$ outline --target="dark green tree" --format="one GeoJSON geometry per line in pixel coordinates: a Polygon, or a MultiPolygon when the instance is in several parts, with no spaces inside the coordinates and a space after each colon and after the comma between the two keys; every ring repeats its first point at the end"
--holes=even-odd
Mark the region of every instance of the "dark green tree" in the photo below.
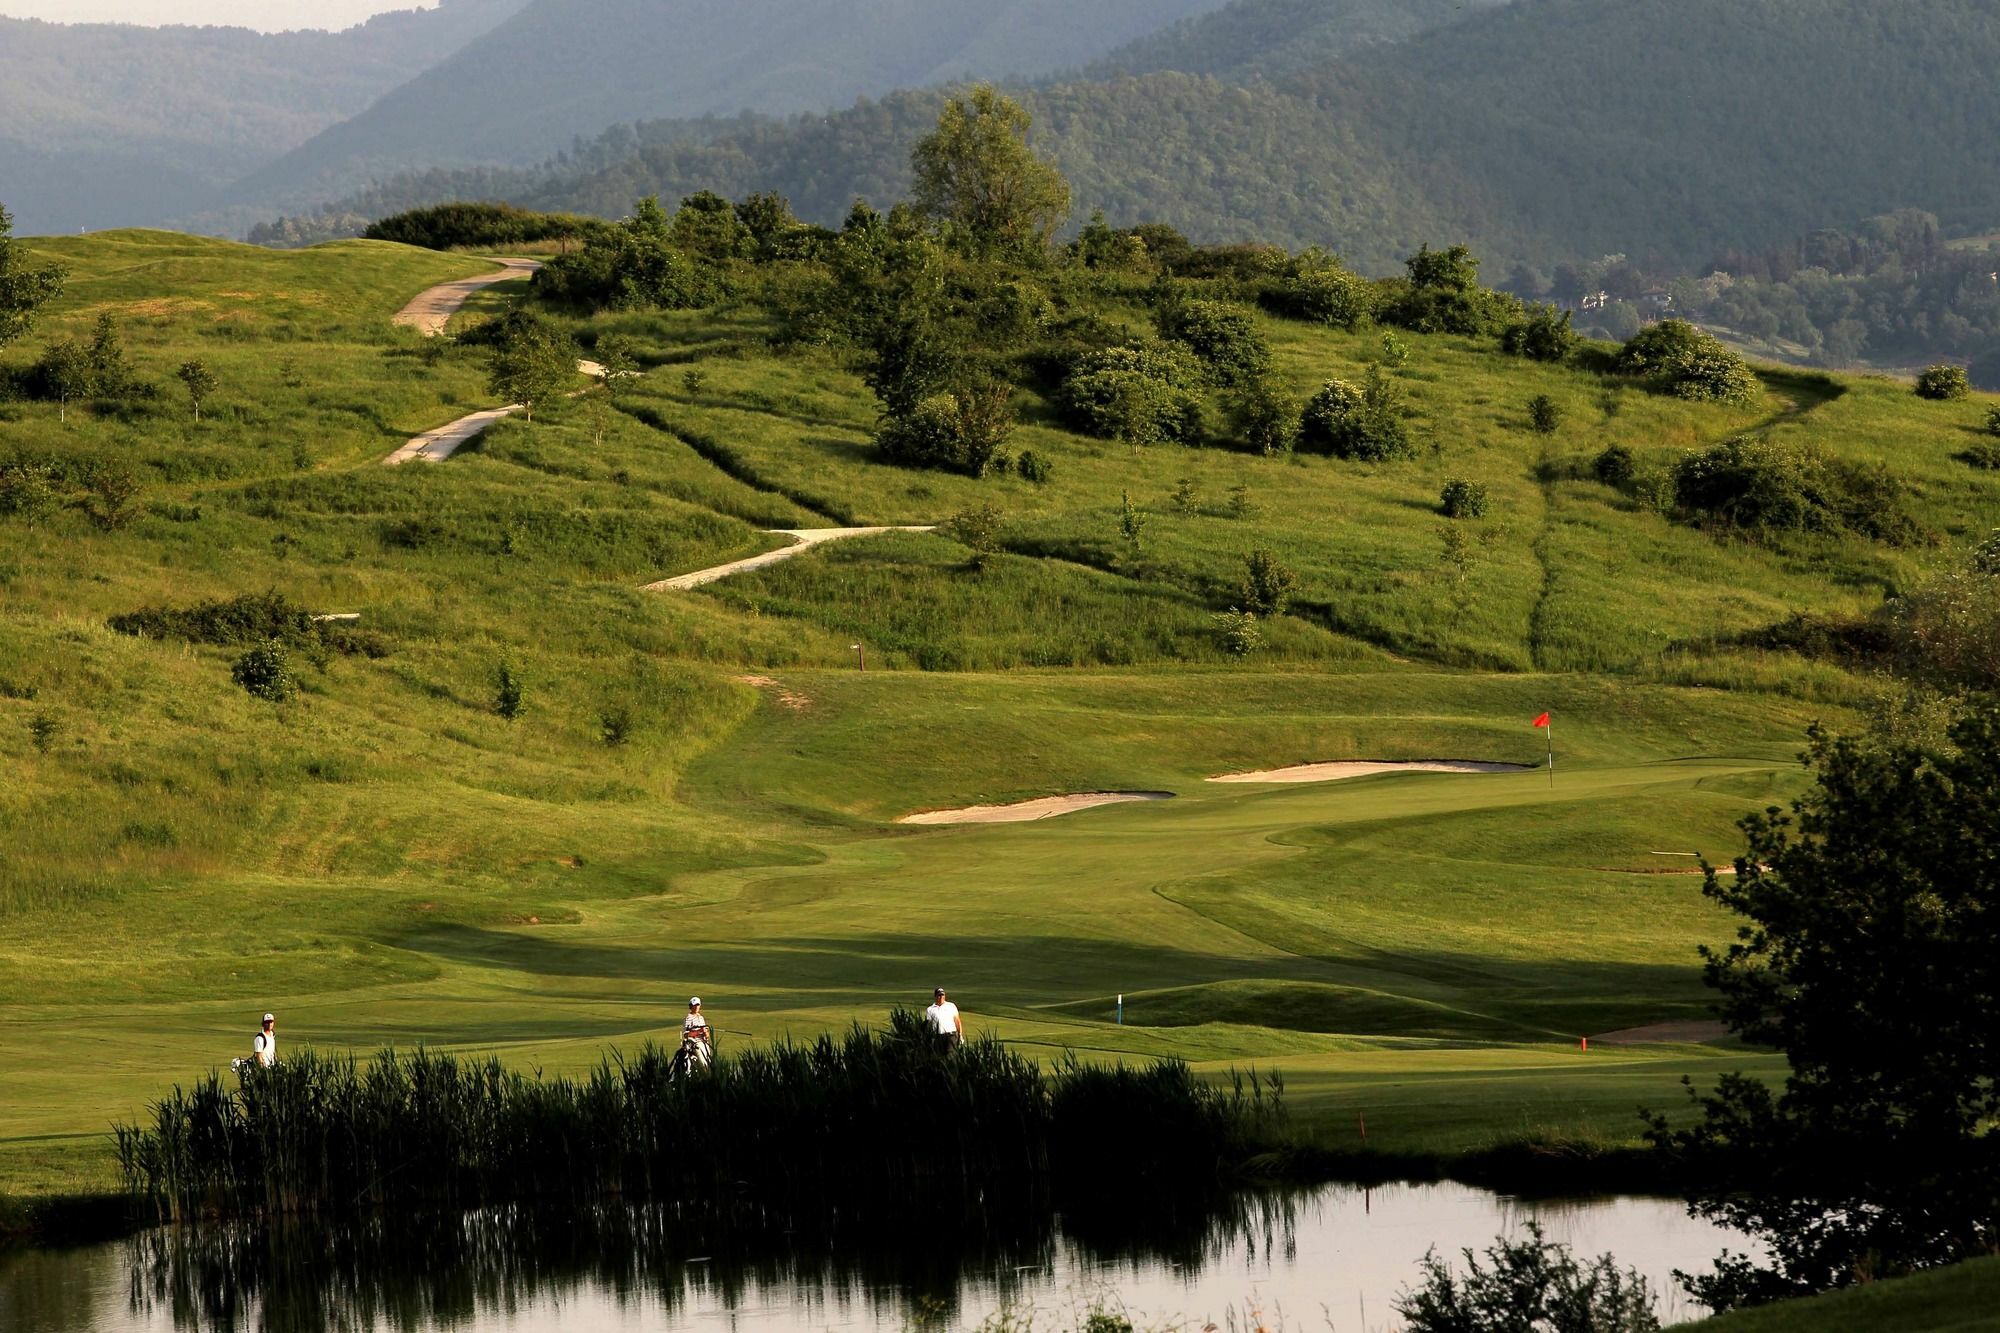
{"type": "Polygon", "coordinates": [[[1241,608],[1265,619],[1281,614],[1285,609],[1297,580],[1296,572],[1281,562],[1273,552],[1259,547],[1246,558],[1244,577],[1240,586],[1238,602],[1241,608]]]}
{"type": "Polygon", "coordinates": [[[919,141],[912,153],[912,198],[920,215],[939,224],[954,246],[980,256],[1007,255],[1023,257],[1041,253],[1070,212],[1070,187],[1059,171],[1036,155],[1027,142],[1032,119],[1020,105],[982,83],[965,96],[948,99],[933,132],[919,141]]]}
{"type": "Polygon", "coordinates": [[[66,422],[66,408],[71,400],[88,396],[92,392],[94,381],[89,352],[84,346],[70,339],[63,339],[49,345],[35,368],[35,374],[44,392],[59,402],[59,422],[66,422]]]}
{"type": "Polygon", "coordinates": [[[509,403],[521,404],[532,423],[534,406],[560,394],[575,376],[579,351],[570,336],[548,321],[527,311],[512,311],[500,321],[489,352],[489,389],[509,403]]]}
{"type": "Polygon", "coordinates": [[[61,293],[68,272],[58,265],[33,263],[22,245],[12,237],[13,219],[4,206],[0,206],[0,347],[4,347],[29,331],[37,312],[61,293]]]}
{"type": "Polygon", "coordinates": [[[1734,1255],[1691,1285],[1699,1298],[1722,1309],[1881,1278],[1993,1251],[2000,1224],[2000,1024],[1994,1023],[1994,997],[2000,994],[2000,712],[1988,705],[1957,722],[1941,750],[1894,741],[1839,738],[1815,728],[1806,757],[1816,783],[1787,813],[1775,807],[1743,821],[1748,843],[1732,877],[1709,872],[1703,892],[1741,918],[1736,944],[1703,953],[1722,1016],[1737,1036],[1784,1052],[1789,1070],[1781,1091],[1741,1074],[1725,1077],[1712,1095],[1697,1098],[1700,1122],[1679,1131],[1656,1119],[1649,1136],[1681,1157],[1692,1179],[1713,1182],[1690,1200],[1698,1212],[1755,1237],[1769,1249],[1765,1263],[1734,1255]]]}
{"type": "Polygon", "coordinates": [[[203,362],[197,359],[190,359],[182,364],[176,373],[184,385],[189,396],[194,418],[198,422],[201,418],[202,403],[219,387],[216,378],[203,362]]]}

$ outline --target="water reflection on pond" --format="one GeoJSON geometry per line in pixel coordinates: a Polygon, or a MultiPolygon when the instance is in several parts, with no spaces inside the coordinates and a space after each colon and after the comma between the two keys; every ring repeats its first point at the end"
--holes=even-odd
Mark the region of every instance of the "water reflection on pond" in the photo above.
{"type": "Polygon", "coordinates": [[[0,1257],[0,1328],[12,1333],[67,1333],[72,1329],[302,1333],[306,1330],[842,1329],[967,1328],[1004,1308],[1033,1316],[1036,1329],[1074,1327],[1079,1312],[1103,1300],[1145,1327],[1241,1326],[1248,1307],[1289,1329],[1382,1330],[1396,1325],[1391,1303],[1427,1248],[1482,1247],[1531,1218],[1586,1257],[1607,1250],[1650,1277],[1666,1319],[1698,1316],[1670,1279],[1673,1268],[1704,1268],[1730,1239],[1669,1200],[1633,1199],[1529,1204],[1450,1184],[1243,1195],[1198,1211],[1135,1206],[1127,1216],[1061,1216],[1026,1209],[1001,1218],[991,1208],[816,1219],[809,1229],[770,1215],[735,1215],[726,1228],[661,1207],[595,1209],[559,1217],[507,1209],[307,1230],[237,1227],[155,1232],[115,1245],[0,1257]]]}

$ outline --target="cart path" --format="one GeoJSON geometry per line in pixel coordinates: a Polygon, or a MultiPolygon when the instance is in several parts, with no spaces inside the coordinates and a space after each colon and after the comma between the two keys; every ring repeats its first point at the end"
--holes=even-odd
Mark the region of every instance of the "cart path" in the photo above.
{"type": "Polygon", "coordinates": [[[441,335],[452,316],[457,313],[471,296],[490,286],[531,276],[542,267],[541,261],[522,258],[495,258],[502,267],[499,271],[438,285],[419,294],[392,318],[395,325],[415,327],[427,338],[441,335]]]}
{"type": "MultiPolygon", "coordinates": [[[[494,273],[442,284],[422,292],[393,317],[394,324],[415,327],[427,338],[441,336],[449,320],[473,294],[489,286],[534,274],[541,266],[540,260],[505,258],[496,261],[504,267],[494,273]]],[[[475,412],[414,437],[382,460],[384,465],[395,466],[415,461],[442,462],[497,421],[526,410],[520,403],[475,412]]],[[[579,373],[601,380],[608,374],[601,364],[587,359],[578,361],[579,373]]]]}
{"type": "Polygon", "coordinates": [[[659,592],[693,589],[736,574],[762,568],[794,557],[823,544],[853,538],[893,532],[927,532],[935,530],[929,526],[869,526],[844,528],[770,530],[771,534],[795,538],[791,545],[740,560],[644,585],[642,591],[659,592]]]}

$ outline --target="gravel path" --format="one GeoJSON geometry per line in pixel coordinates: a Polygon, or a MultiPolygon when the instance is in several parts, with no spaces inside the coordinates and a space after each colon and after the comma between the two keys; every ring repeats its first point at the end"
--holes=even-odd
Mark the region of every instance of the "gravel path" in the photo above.
{"type": "Polygon", "coordinates": [[[926,526],[874,526],[864,527],[786,530],[772,530],[772,535],[785,535],[795,539],[794,544],[744,559],[663,580],[644,586],[643,591],[662,592],[696,588],[735,574],[765,567],[799,555],[817,546],[830,542],[897,531],[928,532],[934,529],[926,526]]]}
{"type": "Polygon", "coordinates": [[[395,325],[415,327],[427,338],[442,334],[449,320],[472,295],[485,288],[531,275],[541,267],[541,261],[519,258],[502,258],[495,260],[503,267],[496,272],[442,284],[420,293],[392,318],[395,325]]]}

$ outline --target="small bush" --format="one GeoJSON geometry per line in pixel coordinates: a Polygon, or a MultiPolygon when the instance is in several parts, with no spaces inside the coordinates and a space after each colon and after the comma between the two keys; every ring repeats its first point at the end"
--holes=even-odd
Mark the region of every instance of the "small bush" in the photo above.
{"type": "Polygon", "coordinates": [[[982,569],[988,558],[999,549],[1004,516],[998,507],[988,502],[958,511],[938,526],[941,535],[966,547],[972,553],[971,568],[982,569]]]}
{"type": "Polygon", "coordinates": [[[1970,447],[1957,455],[1959,459],[1972,467],[1984,470],[2000,470],[2000,445],[1982,442],[1970,447]]]}
{"type": "Polygon", "coordinates": [[[1264,303],[1278,314],[1310,323],[1353,331],[1373,315],[1374,287],[1366,280],[1328,259],[1321,257],[1303,261],[1266,293],[1264,303]]]}
{"type": "Polygon", "coordinates": [[[94,525],[107,532],[121,529],[129,523],[133,513],[133,503],[139,493],[139,482],[131,470],[120,463],[94,467],[86,484],[85,511],[94,525]]]}
{"type": "Polygon", "coordinates": [[[1592,470],[1598,480],[1608,486],[1623,489],[1631,485],[1637,473],[1636,459],[1630,449],[1620,445],[1611,445],[1599,453],[1592,462],[1592,470]]]}
{"type": "Polygon", "coordinates": [[[1237,656],[1248,656],[1261,646],[1262,639],[1255,613],[1240,607],[1213,616],[1223,649],[1237,656]]]}
{"type": "Polygon", "coordinates": [[[1538,305],[1531,308],[1523,318],[1509,325],[1502,335],[1502,347],[1506,353],[1537,361],[1554,363],[1566,360],[1581,339],[1571,327],[1571,312],[1548,305],[1538,305]]]}
{"type": "Polygon", "coordinates": [[[1228,515],[1234,519],[1245,519],[1255,512],[1255,506],[1248,486],[1240,484],[1230,488],[1229,494],[1228,515]]]}
{"type": "Polygon", "coordinates": [[[1053,471],[1053,464],[1049,459],[1033,450],[1024,450],[1018,459],[1016,465],[1019,475],[1024,479],[1037,485],[1046,484],[1051,478],[1053,471]]]}
{"type": "Polygon", "coordinates": [[[187,608],[148,607],[111,617],[108,624],[114,632],[139,637],[172,639],[222,646],[242,646],[274,641],[295,646],[319,632],[307,611],[274,590],[221,601],[206,601],[187,608]]]}
{"type": "Polygon", "coordinates": [[[1175,511],[1181,518],[1192,518],[1200,512],[1199,493],[1192,478],[1183,477],[1178,480],[1171,498],[1175,511]]]}
{"type": "Polygon", "coordinates": [[[1231,430],[1245,450],[1265,457],[1291,452],[1299,427],[1299,413],[1294,401],[1276,389],[1265,379],[1246,386],[1231,402],[1231,430]]]}
{"type": "Polygon", "coordinates": [[[1476,519],[1485,517],[1488,513],[1489,499],[1487,488],[1482,484],[1462,479],[1450,479],[1442,488],[1439,499],[1440,511],[1449,519],[1476,519]]]}
{"type": "Polygon", "coordinates": [[[941,469],[977,477],[984,473],[1016,422],[1009,404],[1011,388],[1000,383],[970,387],[926,398],[907,414],[887,416],[878,430],[875,442],[885,460],[903,466],[941,469]]]}
{"type": "Polygon", "coordinates": [[[1801,531],[1830,533],[1851,532],[1896,545],[1912,544],[1922,532],[1904,508],[1902,486],[1883,468],[1830,459],[1813,445],[1783,443],[1764,438],[1738,438],[1686,456],[1676,464],[1671,475],[1674,502],[1683,512],[1747,532],[1801,531]]]}
{"type": "Polygon", "coordinates": [[[291,666],[289,654],[284,644],[275,638],[250,649],[232,665],[231,678],[250,695],[267,701],[282,702],[296,693],[297,680],[291,666]]]}
{"type": "Polygon", "coordinates": [[[51,517],[59,506],[59,499],[51,470],[43,465],[28,463],[15,463],[0,467],[0,516],[15,518],[27,524],[39,524],[51,517]]]}
{"type": "Polygon", "coordinates": [[[59,721],[47,712],[39,712],[30,720],[29,727],[30,739],[37,752],[43,755],[49,754],[60,734],[61,728],[59,721]]]}
{"type": "Polygon", "coordinates": [[[1579,1264],[1566,1246],[1546,1241],[1538,1223],[1529,1222],[1527,1238],[1517,1241],[1499,1240],[1486,1251],[1486,1266],[1468,1249],[1462,1252],[1467,1271],[1462,1280],[1431,1250],[1422,1261],[1422,1280],[1416,1288],[1401,1292],[1394,1305],[1412,1333],[1657,1333],[1660,1325],[1646,1278],[1635,1269],[1620,1271],[1609,1253],[1586,1265],[1579,1264]]]}
{"type": "Polygon", "coordinates": [[[1414,456],[1415,448],[1400,412],[1400,394],[1378,367],[1371,367],[1363,387],[1358,389],[1344,381],[1330,380],[1310,399],[1301,415],[1297,441],[1299,451],[1325,454],[1356,461],[1383,461],[1414,456]]]}
{"type": "Polygon", "coordinates": [[[1965,398],[1972,392],[1966,367],[1950,364],[1936,364],[1926,368],[1915,380],[1914,391],[1919,398],[1936,401],[1947,401],[1965,398]]]}
{"type": "Polygon", "coordinates": [[[1551,396],[1544,394],[1537,396],[1528,403],[1528,411],[1531,427],[1535,433],[1547,435],[1552,434],[1559,428],[1562,418],[1562,409],[1551,396]]]}
{"type": "Polygon", "coordinates": [[[1163,305],[1155,317],[1161,336],[1185,346],[1203,363],[1213,381],[1228,388],[1252,383],[1268,372],[1271,356],[1247,309],[1214,300],[1176,300],[1163,305]]]}
{"type": "Polygon", "coordinates": [[[494,708],[496,714],[509,721],[516,720],[525,710],[525,684],[520,674],[511,663],[503,662],[496,669],[494,708]]]}
{"type": "Polygon", "coordinates": [[[600,741],[608,747],[622,746],[629,741],[635,729],[635,720],[629,707],[623,704],[610,704],[601,709],[598,715],[598,728],[600,741]]]}
{"type": "Polygon", "coordinates": [[[1660,387],[1683,399],[1747,404],[1754,399],[1759,385],[1743,359],[1706,332],[1682,320],[1664,320],[1641,331],[1621,348],[1615,363],[1618,372],[1649,378],[1660,387]]]}
{"type": "Polygon", "coordinates": [[[1198,444],[1202,434],[1202,400],[1196,392],[1129,368],[1106,367],[1073,374],[1065,380],[1056,400],[1068,423],[1090,435],[1137,444],[1175,443],[1198,444]]]}
{"type": "Polygon", "coordinates": [[[1296,572],[1281,563],[1269,549],[1259,548],[1246,557],[1245,575],[1240,587],[1240,603],[1243,609],[1265,619],[1283,613],[1297,580],[1296,572]]]}
{"type": "Polygon", "coordinates": [[[1135,506],[1131,499],[1129,492],[1121,492],[1121,501],[1119,517],[1119,532],[1126,542],[1137,548],[1147,522],[1147,516],[1135,506]]]}
{"type": "Polygon", "coordinates": [[[1988,408],[1984,423],[1984,429],[1988,435],[2000,436],[2000,407],[1988,408]]]}

